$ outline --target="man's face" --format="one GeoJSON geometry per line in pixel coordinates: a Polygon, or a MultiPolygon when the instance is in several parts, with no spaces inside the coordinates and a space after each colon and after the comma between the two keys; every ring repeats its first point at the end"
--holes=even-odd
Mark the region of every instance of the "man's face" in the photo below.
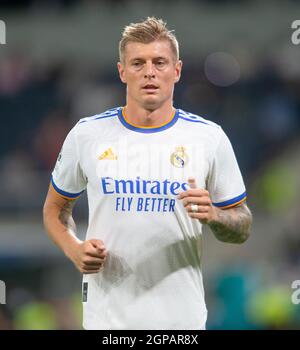
{"type": "Polygon", "coordinates": [[[144,108],[151,110],[157,109],[165,102],[173,99],[174,84],[179,81],[182,65],[181,61],[176,62],[169,42],[165,40],[160,40],[147,44],[133,42],[129,42],[126,46],[123,64],[118,62],[118,69],[122,82],[127,84],[127,98],[134,101],[144,108]]]}

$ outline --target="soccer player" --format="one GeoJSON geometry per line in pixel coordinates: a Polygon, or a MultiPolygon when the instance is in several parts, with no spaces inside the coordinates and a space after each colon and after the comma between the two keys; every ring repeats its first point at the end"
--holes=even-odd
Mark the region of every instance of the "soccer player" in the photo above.
{"type": "Polygon", "coordinates": [[[119,46],[120,61],[118,67],[120,79],[127,86],[126,105],[109,110],[94,116],[81,119],[67,136],[53,172],[48,194],[44,206],[44,224],[50,236],[83,275],[83,328],[88,329],[205,329],[207,313],[204,297],[201,262],[202,238],[202,225],[207,224],[218,239],[224,242],[243,243],[248,239],[252,218],[246,203],[246,192],[242,177],[230,142],[220,126],[195,114],[173,107],[173,90],[181,75],[182,63],[179,59],[178,41],[162,20],[151,17],[140,23],[131,24],[125,28],[119,46]],[[76,228],[72,216],[72,209],[81,193],[87,189],[89,208],[89,223],[85,241],[80,241],[76,236],[76,228]]]}

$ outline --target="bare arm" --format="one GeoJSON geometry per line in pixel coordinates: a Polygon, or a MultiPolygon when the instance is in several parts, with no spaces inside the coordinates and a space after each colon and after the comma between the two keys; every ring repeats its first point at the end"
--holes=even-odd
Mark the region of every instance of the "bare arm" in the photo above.
{"type": "Polygon", "coordinates": [[[179,197],[183,202],[188,214],[191,218],[198,219],[202,223],[208,225],[218,240],[230,243],[242,243],[246,241],[250,234],[250,229],[252,221],[252,215],[245,201],[235,207],[227,209],[220,209],[213,205],[208,191],[200,188],[196,188],[194,180],[189,180],[189,182],[191,189],[181,193],[179,197]],[[197,212],[192,212],[192,205],[197,204],[197,212]]]}
{"type": "Polygon", "coordinates": [[[218,240],[225,242],[232,243],[241,243],[245,242],[248,238],[250,234],[250,229],[252,221],[252,215],[245,201],[243,203],[233,208],[227,209],[223,209],[215,208],[215,216],[208,224],[214,234],[218,240]]]}
{"type": "Polygon", "coordinates": [[[88,240],[83,242],[76,237],[76,226],[72,216],[72,211],[76,201],[63,198],[50,186],[45,202],[43,210],[44,225],[50,237],[54,242],[76,266],[81,273],[97,273],[105,260],[107,253],[102,241],[95,239],[88,240]]]}

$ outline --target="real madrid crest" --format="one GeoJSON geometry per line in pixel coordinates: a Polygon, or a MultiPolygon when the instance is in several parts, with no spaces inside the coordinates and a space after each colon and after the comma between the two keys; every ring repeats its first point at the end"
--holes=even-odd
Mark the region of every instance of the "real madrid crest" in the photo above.
{"type": "Polygon", "coordinates": [[[170,160],[172,164],[173,165],[178,168],[183,168],[187,163],[189,158],[188,157],[183,146],[176,147],[176,151],[171,154],[170,160]]]}

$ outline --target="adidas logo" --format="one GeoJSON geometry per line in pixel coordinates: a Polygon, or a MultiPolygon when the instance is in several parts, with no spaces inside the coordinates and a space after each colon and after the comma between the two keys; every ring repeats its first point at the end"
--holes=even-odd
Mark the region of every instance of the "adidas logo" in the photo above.
{"type": "Polygon", "coordinates": [[[105,160],[103,159],[110,160],[117,160],[117,154],[116,156],[110,147],[109,149],[108,149],[101,154],[98,158],[100,160],[105,160]]]}

